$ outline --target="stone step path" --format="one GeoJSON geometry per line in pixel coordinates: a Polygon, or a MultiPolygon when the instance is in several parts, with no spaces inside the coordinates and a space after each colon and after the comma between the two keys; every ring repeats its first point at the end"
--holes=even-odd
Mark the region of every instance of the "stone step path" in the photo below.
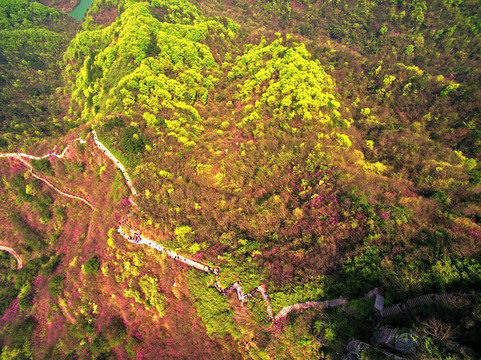
{"type": "Polygon", "coordinates": [[[232,285],[225,289],[219,284],[217,276],[219,275],[221,269],[211,267],[178,254],[143,236],[138,232],[132,229],[127,232],[122,229],[122,225],[116,230],[124,239],[135,244],[142,245],[146,245],[156,250],[166,254],[169,257],[175,260],[183,263],[191,267],[206,273],[213,274],[216,276],[215,287],[222,295],[226,296],[235,291],[237,295],[239,302],[243,305],[258,292],[260,293],[264,300],[269,318],[272,320],[274,319],[272,309],[265,285],[261,284],[252,290],[247,295],[243,291],[239,281],[234,282],[232,285]]]}
{"type": "Polygon", "coordinates": [[[275,319],[273,315],[273,311],[271,306],[270,299],[268,295],[266,286],[265,285],[261,285],[256,289],[258,289],[262,296],[264,300],[266,307],[267,312],[269,317],[272,321],[275,321],[275,319]]]}
{"type": "Polygon", "coordinates": [[[215,287],[222,295],[226,296],[235,291],[240,302],[243,305],[258,292],[261,294],[264,300],[269,318],[272,320],[274,319],[272,309],[265,285],[261,284],[246,295],[243,291],[239,281],[234,282],[232,285],[225,289],[219,284],[217,276],[219,275],[221,269],[211,267],[178,254],[145,237],[135,230],[131,229],[128,232],[123,230],[121,225],[117,230],[117,231],[124,239],[135,244],[142,245],[146,245],[156,250],[166,254],[169,257],[173,259],[205,273],[213,274],[216,276],[215,287]]]}
{"type": "Polygon", "coordinates": [[[322,309],[346,305],[349,299],[340,298],[338,299],[330,300],[319,302],[310,301],[302,303],[298,303],[293,305],[287,306],[281,309],[274,319],[274,322],[278,322],[284,318],[290,313],[294,311],[298,312],[302,310],[311,309],[322,309]]]}
{"type": "Polygon", "coordinates": [[[457,297],[456,295],[447,293],[441,293],[439,294],[427,294],[418,296],[407,300],[405,303],[401,304],[400,303],[384,308],[378,312],[378,317],[384,318],[394,316],[413,309],[420,306],[425,305],[429,305],[433,304],[437,302],[447,302],[455,300],[457,297]]]}
{"type": "Polygon", "coordinates": [[[273,313],[269,297],[264,284],[260,284],[249,292],[250,293],[245,294],[242,289],[240,281],[235,282],[226,289],[222,288],[222,287],[218,281],[218,279],[216,275],[215,287],[222,295],[226,296],[235,291],[237,295],[239,302],[243,305],[245,305],[249,299],[253,297],[256,293],[260,293],[263,298],[269,318],[272,322],[274,319],[273,313]]]}
{"type": "Polygon", "coordinates": [[[135,244],[148,246],[166,254],[168,257],[201,271],[216,275],[215,287],[222,295],[227,296],[236,291],[239,302],[243,305],[257,293],[260,293],[264,301],[269,319],[275,323],[286,317],[290,312],[303,310],[311,308],[320,309],[345,305],[348,299],[341,299],[329,300],[321,302],[317,302],[309,301],[304,303],[300,303],[284,307],[274,318],[273,312],[267,290],[265,284],[259,284],[259,286],[253,289],[247,294],[243,292],[241,285],[239,281],[235,282],[227,288],[223,288],[218,281],[217,277],[220,272],[220,268],[214,268],[198,262],[178,254],[147,238],[146,238],[131,228],[127,233],[120,226],[117,231],[126,240],[135,244]]]}
{"type": "MultiPolygon", "coordinates": [[[[0,154],[0,158],[4,157],[7,158],[26,158],[32,160],[40,160],[51,157],[62,158],[64,157],[66,153],[69,149],[71,145],[72,144],[68,144],[64,149],[60,155],[56,154],[55,150],[42,156],[36,156],[18,152],[16,153],[4,153],[0,154]]],[[[84,139],[79,138],[75,138],[72,142],[78,141],[81,143],[86,143],[84,139]]]]}
{"type": "Polygon", "coordinates": [[[94,142],[107,157],[113,161],[115,166],[121,171],[125,179],[127,185],[133,196],[137,196],[138,194],[125,168],[115,156],[99,141],[95,130],[94,129],[91,133],[93,137],[94,141],[94,142]]]}
{"type": "Polygon", "coordinates": [[[156,250],[166,254],[169,257],[175,260],[183,263],[189,266],[206,273],[218,274],[220,270],[217,268],[213,268],[209,266],[180,255],[173,251],[164,247],[161,245],[145,237],[138,232],[131,229],[127,232],[124,231],[121,226],[116,230],[124,239],[135,244],[142,245],[146,245],[156,250]]]}

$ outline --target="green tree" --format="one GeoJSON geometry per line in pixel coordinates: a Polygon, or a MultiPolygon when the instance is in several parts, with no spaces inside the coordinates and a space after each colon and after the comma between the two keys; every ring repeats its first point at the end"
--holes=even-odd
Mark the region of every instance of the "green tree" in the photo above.
{"type": "Polygon", "coordinates": [[[43,172],[48,174],[52,173],[53,170],[50,162],[49,159],[43,159],[35,160],[36,159],[32,160],[32,168],[38,172],[43,172]]]}
{"type": "Polygon", "coordinates": [[[97,273],[100,267],[100,263],[97,256],[95,256],[91,258],[86,262],[84,263],[83,268],[86,274],[93,274],[97,273]]]}
{"type": "Polygon", "coordinates": [[[141,152],[144,148],[145,143],[144,139],[140,134],[140,130],[133,126],[129,126],[123,130],[121,137],[120,145],[124,151],[134,154],[141,152]]]}

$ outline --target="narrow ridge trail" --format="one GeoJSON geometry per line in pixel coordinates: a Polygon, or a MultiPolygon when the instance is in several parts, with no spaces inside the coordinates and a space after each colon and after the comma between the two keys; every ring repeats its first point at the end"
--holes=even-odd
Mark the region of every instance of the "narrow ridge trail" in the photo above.
{"type": "Polygon", "coordinates": [[[19,255],[11,248],[6,246],[0,245],[0,251],[5,251],[9,253],[16,259],[17,263],[17,269],[21,269],[23,266],[22,260],[21,259],[19,255]]]}
{"type": "MultiPolygon", "coordinates": [[[[48,153],[42,156],[36,156],[23,153],[6,153],[0,154],[0,158],[12,158],[16,159],[21,162],[28,167],[32,176],[43,182],[58,193],[62,195],[82,202],[88,206],[93,210],[94,206],[87,200],[81,197],[70,194],[63,191],[58,188],[46,179],[41,177],[35,173],[31,164],[22,158],[26,158],[32,160],[39,160],[51,157],[64,158],[66,153],[72,144],[68,144],[59,156],[56,152],[48,153]]],[[[79,138],[75,138],[72,142],[78,141],[81,143],[86,143],[84,139],[79,138]]]]}

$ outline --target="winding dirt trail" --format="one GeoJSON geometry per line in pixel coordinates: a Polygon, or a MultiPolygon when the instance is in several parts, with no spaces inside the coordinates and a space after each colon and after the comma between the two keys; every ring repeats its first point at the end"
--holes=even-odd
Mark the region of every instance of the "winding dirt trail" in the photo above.
{"type": "MultiPolygon", "coordinates": [[[[32,160],[39,160],[51,157],[63,158],[71,145],[69,144],[63,151],[59,156],[55,152],[49,153],[40,157],[26,154],[22,153],[6,153],[0,154],[0,158],[12,158],[16,159],[21,162],[28,167],[33,177],[34,177],[43,182],[58,193],[62,195],[82,202],[88,206],[93,210],[94,206],[87,200],[81,197],[77,196],[64,192],[58,188],[49,181],[47,179],[43,178],[35,173],[31,164],[22,158],[26,158],[32,160]]],[[[78,138],[72,141],[78,141],[82,143],[86,142],[82,139],[78,138]]]]}
{"type": "Polygon", "coordinates": [[[57,298],[57,302],[65,317],[73,324],[74,324],[77,322],[75,318],[69,313],[67,308],[65,304],[63,303],[61,298],[59,294],[58,296],[57,298]]]}
{"type": "Polygon", "coordinates": [[[34,173],[32,165],[20,157],[16,156],[16,158],[29,168],[32,175],[34,177],[43,182],[57,192],[62,195],[82,202],[88,206],[93,210],[94,206],[87,200],[81,197],[70,194],[67,193],[62,191],[46,179],[41,177],[34,173]]]}
{"type": "Polygon", "coordinates": [[[23,266],[22,260],[21,259],[19,255],[11,248],[6,246],[0,245],[0,251],[5,251],[11,254],[16,259],[17,263],[17,269],[21,269],[23,266]]]}

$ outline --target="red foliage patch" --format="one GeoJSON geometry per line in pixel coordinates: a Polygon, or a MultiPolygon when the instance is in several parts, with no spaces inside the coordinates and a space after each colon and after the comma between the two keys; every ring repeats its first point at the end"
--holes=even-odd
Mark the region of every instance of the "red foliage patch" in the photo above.
{"type": "Polygon", "coordinates": [[[112,6],[107,8],[105,7],[101,7],[98,13],[94,14],[91,14],[93,19],[95,23],[102,25],[106,27],[110,26],[115,19],[117,18],[118,12],[118,8],[112,6]]]}
{"type": "Polygon", "coordinates": [[[0,319],[0,327],[9,322],[12,322],[18,312],[19,308],[19,300],[17,297],[10,305],[3,315],[0,319]]]}

